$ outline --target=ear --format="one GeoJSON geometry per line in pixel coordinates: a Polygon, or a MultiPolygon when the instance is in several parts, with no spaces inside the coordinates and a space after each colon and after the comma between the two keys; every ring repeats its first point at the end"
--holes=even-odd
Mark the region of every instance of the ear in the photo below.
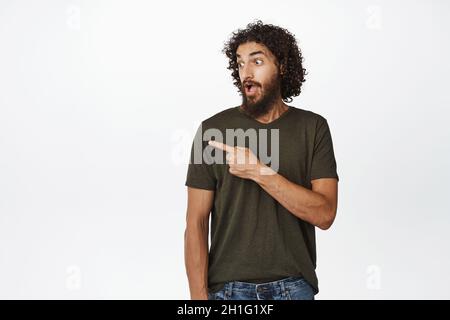
{"type": "Polygon", "coordinates": [[[285,73],[285,68],[284,64],[281,64],[280,69],[280,73],[281,75],[285,73]]]}

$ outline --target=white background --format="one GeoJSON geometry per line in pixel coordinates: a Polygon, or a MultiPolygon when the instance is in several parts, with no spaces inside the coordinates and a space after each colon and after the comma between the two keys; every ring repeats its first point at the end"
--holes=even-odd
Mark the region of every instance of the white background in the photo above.
{"type": "Polygon", "coordinates": [[[317,232],[319,299],[345,299],[450,298],[449,216],[450,162],[449,138],[450,4],[446,1],[222,1],[160,1],[0,1],[0,298],[117,299],[189,299],[189,292],[184,268],[183,239],[187,198],[185,183],[188,155],[193,136],[201,120],[241,102],[221,50],[231,33],[257,18],[289,29],[297,38],[308,74],[301,95],[290,104],[322,115],[328,120],[332,134],[340,179],[338,216],[331,230],[317,232]]]}

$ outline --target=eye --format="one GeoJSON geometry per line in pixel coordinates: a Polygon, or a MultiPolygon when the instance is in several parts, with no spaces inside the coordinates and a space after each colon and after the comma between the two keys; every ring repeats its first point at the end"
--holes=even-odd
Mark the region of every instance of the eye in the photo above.
{"type": "Polygon", "coordinates": [[[259,61],[262,63],[263,62],[262,59],[255,59],[255,64],[258,60],[259,61]]]}
{"type": "Polygon", "coordinates": [[[242,62],[238,62],[238,67],[240,68],[242,66],[242,62]]]}

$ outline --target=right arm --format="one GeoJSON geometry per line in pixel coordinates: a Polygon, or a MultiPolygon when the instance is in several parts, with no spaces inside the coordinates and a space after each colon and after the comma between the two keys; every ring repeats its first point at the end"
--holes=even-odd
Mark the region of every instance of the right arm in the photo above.
{"type": "Polygon", "coordinates": [[[188,201],[186,219],[186,226],[184,238],[185,265],[188,279],[191,298],[193,300],[208,300],[208,246],[209,224],[209,218],[214,199],[214,191],[210,190],[188,187],[188,201]]]}

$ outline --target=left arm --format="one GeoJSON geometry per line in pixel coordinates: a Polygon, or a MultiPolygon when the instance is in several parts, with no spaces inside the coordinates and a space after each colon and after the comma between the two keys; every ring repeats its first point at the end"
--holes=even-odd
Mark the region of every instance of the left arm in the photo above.
{"type": "Polygon", "coordinates": [[[259,184],[262,188],[290,212],[299,218],[312,224],[325,231],[330,228],[335,218],[337,209],[337,179],[333,178],[324,178],[312,180],[312,191],[306,188],[290,181],[281,175],[275,172],[270,167],[265,167],[264,170],[272,170],[272,174],[260,174],[257,169],[252,176],[252,180],[259,184]]]}

